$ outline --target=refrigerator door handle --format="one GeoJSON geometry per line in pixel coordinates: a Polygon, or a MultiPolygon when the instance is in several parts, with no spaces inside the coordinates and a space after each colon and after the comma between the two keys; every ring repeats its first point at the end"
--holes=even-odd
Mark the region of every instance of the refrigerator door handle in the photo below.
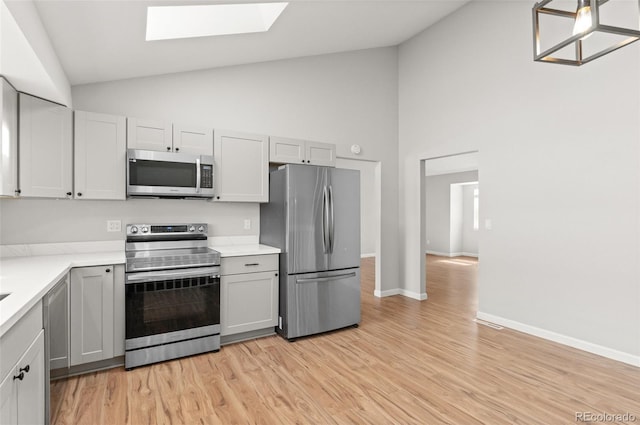
{"type": "Polygon", "coordinates": [[[333,186],[329,185],[329,205],[330,211],[329,234],[329,244],[330,248],[329,252],[333,254],[334,242],[334,232],[335,228],[334,223],[334,211],[333,194],[332,187],[333,186]]]}
{"type": "Polygon", "coordinates": [[[323,200],[322,211],[323,215],[322,220],[323,244],[323,250],[325,254],[330,252],[329,227],[329,196],[327,186],[324,186],[323,191],[323,200]]]}
{"type": "Polygon", "coordinates": [[[296,280],[296,283],[305,283],[320,282],[324,282],[343,279],[346,278],[353,277],[357,276],[355,272],[349,272],[351,273],[346,273],[327,277],[311,278],[301,278],[296,280]]]}

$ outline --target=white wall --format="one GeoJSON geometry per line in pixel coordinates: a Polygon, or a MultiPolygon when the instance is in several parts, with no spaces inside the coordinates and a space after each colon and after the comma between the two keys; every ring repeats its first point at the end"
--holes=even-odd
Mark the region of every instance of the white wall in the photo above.
{"type": "Polygon", "coordinates": [[[478,188],[478,184],[462,185],[463,196],[462,209],[463,214],[462,223],[462,253],[465,255],[478,256],[478,230],[474,230],[474,190],[478,188]]]}
{"type": "Polygon", "coordinates": [[[482,266],[479,270],[479,315],[569,344],[640,365],[640,201],[640,43],[633,44],[579,68],[532,61],[531,4],[524,2],[474,1],[401,46],[399,54],[399,143],[401,220],[405,223],[401,244],[401,280],[409,291],[420,292],[425,282],[421,266],[419,159],[478,150],[482,188],[481,224],[491,218],[492,230],[481,229],[482,266]]]}
{"type": "Polygon", "coordinates": [[[361,218],[360,223],[361,245],[361,256],[373,256],[376,252],[376,241],[379,231],[379,212],[380,206],[376,192],[375,177],[376,162],[337,158],[336,167],[341,168],[352,169],[360,171],[360,204],[361,218]]]}
{"type": "MultiPolygon", "coordinates": [[[[441,255],[449,255],[453,253],[462,251],[462,215],[460,215],[460,221],[456,229],[458,236],[456,240],[460,245],[456,250],[452,245],[451,230],[453,226],[451,220],[451,184],[476,181],[478,180],[478,171],[468,171],[470,172],[450,173],[425,177],[425,182],[424,186],[426,202],[425,207],[425,239],[429,241],[426,247],[426,252],[441,255]]],[[[460,193],[459,204],[460,212],[462,208],[462,193],[460,193]]],[[[429,161],[427,161],[427,171],[429,168],[429,161]]],[[[463,190],[458,186],[459,191],[463,190]]]]}
{"type": "Polygon", "coordinates": [[[0,0],[0,74],[5,76],[17,90],[25,92],[66,105],[71,107],[71,87],[41,21],[33,0],[10,1],[0,0]]]}
{"type": "Polygon", "coordinates": [[[450,185],[450,223],[449,228],[450,240],[450,244],[449,248],[450,254],[462,252],[462,244],[463,208],[463,197],[462,186],[458,185],[450,185]]]}
{"type": "Polygon", "coordinates": [[[106,232],[106,220],[121,220],[123,231],[125,225],[130,223],[204,222],[209,224],[209,236],[243,236],[256,235],[259,230],[259,208],[254,203],[217,203],[201,200],[135,199],[124,201],[53,200],[43,199],[1,199],[0,204],[0,245],[21,244],[90,241],[124,240],[124,232],[106,232]],[[251,219],[252,230],[244,230],[244,219],[251,219]]]}
{"type": "MultiPolygon", "coordinates": [[[[382,231],[381,276],[382,290],[387,285],[396,287],[398,282],[397,145],[398,130],[397,83],[397,48],[380,48],[353,52],[263,63],[72,87],[74,109],[146,118],[164,119],[182,123],[335,143],[338,156],[351,159],[350,145],[357,143],[363,148],[359,158],[381,162],[383,207],[381,213],[382,231]]],[[[26,225],[30,216],[31,203],[11,205],[16,211],[10,221],[2,219],[2,232],[13,226],[26,225]]],[[[70,225],[74,218],[80,220],[85,212],[69,208],[70,219],[62,221],[68,238],[83,239],[82,230],[70,225]]],[[[238,217],[259,215],[258,204],[250,206],[238,204],[238,217]]],[[[144,216],[145,211],[134,207],[127,215],[144,216]]],[[[213,209],[211,222],[218,218],[218,211],[213,209]]],[[[226,215],[226,208],[222,223],[235,214],[226,215]]],[[[228,222],[231,228],[236,228],[234,222],[228,222]]],[[[252,231],[259,232],[257,224],[252,231]]]]}

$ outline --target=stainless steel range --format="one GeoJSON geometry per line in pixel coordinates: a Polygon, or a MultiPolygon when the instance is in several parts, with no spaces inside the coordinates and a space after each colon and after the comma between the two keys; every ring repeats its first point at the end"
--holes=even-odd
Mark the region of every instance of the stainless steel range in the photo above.
{"type": "Polygon", "coordinates": [[[184,224],[128,224],[126,228],[127,235],[125,249],[126,254],[125,285],[126,315],[125,363],[126,369],[157,362],[220,349],[220,254],[207,246],[208,225],[202,223],[184,224]]]}

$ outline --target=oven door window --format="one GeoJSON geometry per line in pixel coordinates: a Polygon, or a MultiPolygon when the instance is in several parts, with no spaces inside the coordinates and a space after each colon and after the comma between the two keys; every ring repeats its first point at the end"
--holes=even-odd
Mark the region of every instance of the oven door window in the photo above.
{"type": "Polygon", "coordinates": [[[184,187],[191,188],[196,188],[196,163],[187,163],[149,160],[138,160],[134,162],[129,162],[129,185],[136,186],[184,187]]]}
{"type": "Polygon", "coordinates": [[[151,282],[129,283],[125,286],[126,310],[126,338],[129,339],[206,326],[220,324],[220,310],[219,306],[220,288],[219,278],[208,276],[160,280],[151,282]]]}

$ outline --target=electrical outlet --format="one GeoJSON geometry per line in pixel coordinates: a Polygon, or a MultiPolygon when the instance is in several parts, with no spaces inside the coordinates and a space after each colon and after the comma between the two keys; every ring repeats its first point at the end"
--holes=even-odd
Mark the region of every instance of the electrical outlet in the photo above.
{"type": "Polygon", "coordinates": [[[107,220],[107,232],[121,232],[121,220],[107,220]]]}
{"type": "Polygon", "coordinates": [[[246,230],[250,230],[251,228],[251,220],[249,219],[245,219],[244,222],[244,229],[246,230]]]}

